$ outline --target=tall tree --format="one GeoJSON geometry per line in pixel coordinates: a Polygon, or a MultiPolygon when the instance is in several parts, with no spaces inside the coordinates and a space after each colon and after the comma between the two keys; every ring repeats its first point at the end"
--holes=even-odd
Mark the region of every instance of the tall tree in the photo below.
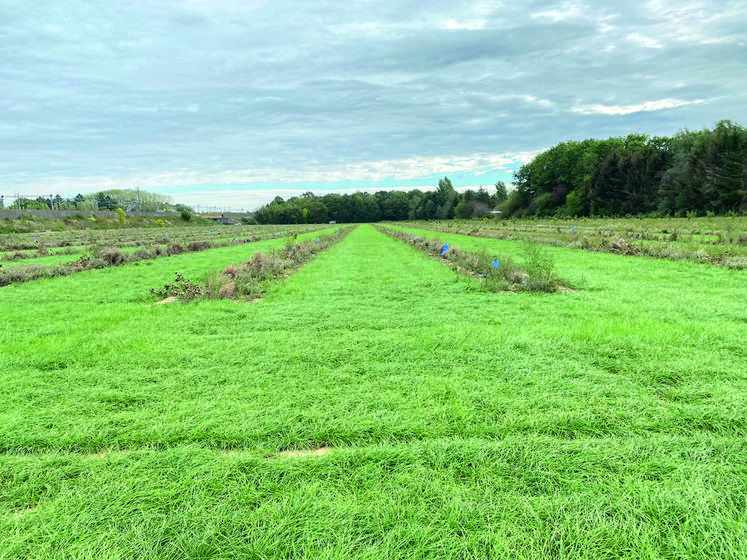
{"type": "Polygon", "coordinates": [[[497,181],[495,184],[496,191],[493,197],[492,203],[494,207],[505,202],[508,198],[508,192],[505,183],[501,181],[497,181]]]}

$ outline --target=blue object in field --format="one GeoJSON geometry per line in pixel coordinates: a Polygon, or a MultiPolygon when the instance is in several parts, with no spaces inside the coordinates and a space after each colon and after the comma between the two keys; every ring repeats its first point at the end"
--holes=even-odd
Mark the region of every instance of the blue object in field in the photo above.
{"type": "Polygon", "coordinates": [[[449,244],[445,244],[443,247],[441,252],[441,256],[444,256],[448,250],[449,248],[449,244]]]}
{"type": "Polygon", "coordinates": [[[32,237],[32,241],[36,241],[35,237],[32,237]]]}
{"type": "Polygon", "coordinates": [[[291,253],[295,252],[295,247],[290,247],[290,251],[291,253]]]}
{"type": "Polygon", "coordinates": [[[499,268],[500,263],[499,259],[496,259],[491,261],[492,266],[496,268],[499,268]]]}
{"type": "Polygon", "coordinates": [[[410,234],[409,237],[411,240],[413,236],[413,234],[410,234]]]}
{"type": "Polygon", "coordinates": [[[167,234],[166,236],[167,240],[169,238],[169,234],[167,234]]]}
{"type": "Polygon", "coordinates": [[[315,241],[316,242],[318,243],[320,240],[319,238],[316,238],[315,241]]]}

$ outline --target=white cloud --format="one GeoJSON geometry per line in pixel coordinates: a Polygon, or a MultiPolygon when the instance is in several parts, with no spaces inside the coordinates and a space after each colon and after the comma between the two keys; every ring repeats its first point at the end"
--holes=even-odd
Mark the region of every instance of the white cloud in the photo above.
{"type": "Polygon", "coordinates": [[[530,17],[534,19],[547,20],[555,23],[571,19],[576,19],[588,16],[589,8],[580,2],[564,1],[558,5],[548,9],[532,13],[530,17]]]}
{"type": "Polygon", "coordinates": [[[30,182],[24,185],[25,190],[42,189],[66,194],[106,189],[142,187],[146,190],[156,190],[168,187],[175,191],[180,191],[179,185],[191,185],[214,184],[222,185],[239,184],[277,184],[278,192],[283,190],[283,185],[302,183],[343,183],[348,182],[371,183],[390,180],[394,183],[415,180],[436,175],[461,174],[482,174],[501,171],[508,172],[518,166],[531,160],[538,152],[522,152],[513,154],[474,154],[467,156],[418,157],[396,160],[365,162],[293,169],[283,168],[268,168],[210,171],[197,171],[185,169],[170,172],[120,176],[97,176],[50,179],[40,183],[30,182]]]}
{"type": "Polygon", "coordinates": [[[533,95],[525,94],[504,94],[493,97],[499,101],[518,100],[545,108],[551,108],[556,105],[552,100],[539,98],[533,95]]]}
{"type": "Polygon", "coordinates": [[[482,19],[481,20],[465,21],[456,21],[452,19],[445,21],[443,25],[446,29],[453,29],[451,30],[460,29],[473,30],[484,29],[486,25],[486,20],[482,19]]]}
{"type": "Polygon", "coordinates": [[[637,104],[623,106],[617,105],[590,104],[586,105],[577,105],[571,108],[573,112],[586,115],[602,114],[605,115],[625,115],[642,112],[649,112],[676,108],[696,104],[704,103],[706,101],[700,99],[691,101],[687,101],[672,99],[662,99],[664,100],[653,101],[637,104]]]}
{"type": "Polygon", "coordinates": [[[636,45],[642,46],[646,48],[656,49],[660,49],[664,46],[660,41],[644,35],[640,33],[635,32],[627,35],[626,40],[636,45]]]}

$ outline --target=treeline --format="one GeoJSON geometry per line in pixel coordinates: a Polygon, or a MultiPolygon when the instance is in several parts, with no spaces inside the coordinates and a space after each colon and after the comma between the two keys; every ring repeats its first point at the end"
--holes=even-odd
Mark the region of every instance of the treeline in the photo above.
{"type": "Polygon", "coordinates": [[[546,216],[616,216],[650,214],[683,216],[692,215],[747,213],[747,129],[728,121],[721,121],[711,130],[683,131],[671,138],[632,134],[623,138],[563,142],[542,153],[514,173],[516,188],[500,208],[504,217],[546,216]]]}
{"type": "Polygon", "coordinates": [[[0,199],[0,209],[6,204],[8,208],[23,210],[72,210],[91,211],[102,210],[115,211],[118,207],[128,212],[134,211],[149,212],[180,212],[185,211],[192,212],[191,208],[181,204],[171,204],[170,197],[154,193],[129,189],[122,190],[108,190],[85,195],[79,193],[73,198],[64,198],[58,194],[53,196],[45,197],[27,198],[21,197],[8,202],[4,198],[0,199]]]}
{"type": "Polygon", "coordinates": [[[493,194],[481,187],[477,191],[469,190],[463,193],[457,193],[448,177],[440,179],[437,190],[424,192],[418,189],[407,191],[381,191],[371,194],[366,192],[350,194],[331,194],[317,196],[310,192],[287,200],[277,197],[270,203],[258,209],[253,217],[261,224],[289,224],[338,222],[345,223],[375,222],[380,220],[397,221],[412,219],[441,219],[483,217],[495,207],[507,199],[506,185],[501,182],[496,183],[493,194]]]}

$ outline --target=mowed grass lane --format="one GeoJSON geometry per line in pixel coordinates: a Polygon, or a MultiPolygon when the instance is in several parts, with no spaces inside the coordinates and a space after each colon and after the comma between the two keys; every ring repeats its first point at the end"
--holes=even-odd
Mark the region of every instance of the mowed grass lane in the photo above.
{"type": "MultiPolygon", "coordinates": [[[[604,283],[604,267],[594,267],[593,289],[566,294],[488,294],[435,261],[363,225],[254,305],[228,301],[149,307],[148,289],[173,279],[165,260],[136,268],[105,270],[0,290],[3,321],[0,379],[0,535],[0,557],[149,558],[221,557],[500,558],[573,557],[577,558],[747,557],[747,447],[744,414],[746,361],[742,345],[721,334],[662,294],[668,269],[658,269],[659,281],[646,280],[647,307],[660,305],[674,334],[661,331],[652,309],[637,322],[627,311],[629,291],[641,278],[616,280],[614,266],[604,283]],[[698,331],[683,341],[677,325],[683,319],[698,331]]],[[[209,251],[169,261],[188,277],[210,269],[209,251]]],[[[727,319],[729,337],[747,334],[737,309],[727,319]]]]}

